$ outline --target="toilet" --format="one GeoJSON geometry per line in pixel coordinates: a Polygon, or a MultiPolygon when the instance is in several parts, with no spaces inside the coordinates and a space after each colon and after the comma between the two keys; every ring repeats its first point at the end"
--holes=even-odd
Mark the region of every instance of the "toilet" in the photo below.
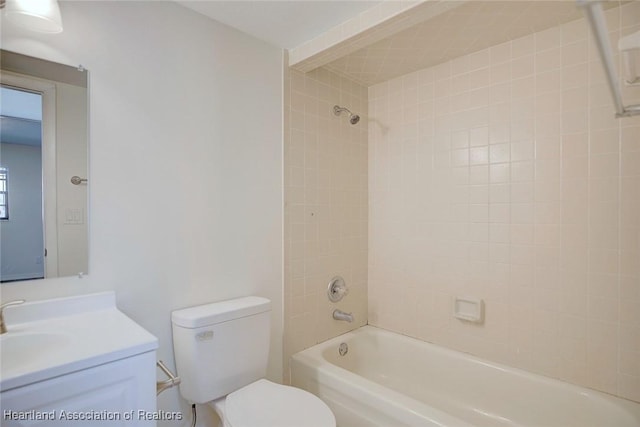
{"type": "Polygon", "coordinates": [[[298,388],[277,384],[265,379],[269,351],[271,302],[255,295],[173,311],[171,316],[175,359],[178,374],[181,378],[180,393],[189,403],[208,404],[213,408],[221,419],[223,427],[336,427],[335,417],[327,405],[314,395],[298,388]]]}

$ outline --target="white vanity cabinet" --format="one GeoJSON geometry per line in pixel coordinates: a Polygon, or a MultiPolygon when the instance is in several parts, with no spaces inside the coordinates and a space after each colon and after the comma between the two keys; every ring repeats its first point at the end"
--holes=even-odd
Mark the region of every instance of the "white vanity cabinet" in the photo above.
{"type": "Polygon", "coordinates": [[[156,359],[157,339],[121,312],[115,306],[115,297],[111,292],[86,296],[24,304],[6,313],[8,332],[0,336],[0,425],[4,427],[67,426],[71,427],[96,426],[140,426],[151,427],[157,425],[156,396],[156,359]]]}
{"type": "Polygon", "coordinates": [[[2,413],[2,426],[11,427],[42,426],[156,426],[156,421],[152,418],[156,410],[155,389],[155,351],[153,351],[53,378],[6,391],[0,394],[2,413]]]}

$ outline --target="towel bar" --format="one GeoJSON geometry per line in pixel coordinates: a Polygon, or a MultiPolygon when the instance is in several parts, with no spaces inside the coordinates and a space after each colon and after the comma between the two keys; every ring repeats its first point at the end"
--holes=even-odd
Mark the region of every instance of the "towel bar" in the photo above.
{"type": "Polygon", "coordinates": [[[158,395],[167,389],[179,385],[181,381],[180,377],[177,376],[171,372],[161,360],[157,362],[157,366],[169,377],[167,380],[162,381],[158,381],[156,385],[156,395],[158,395]]]}

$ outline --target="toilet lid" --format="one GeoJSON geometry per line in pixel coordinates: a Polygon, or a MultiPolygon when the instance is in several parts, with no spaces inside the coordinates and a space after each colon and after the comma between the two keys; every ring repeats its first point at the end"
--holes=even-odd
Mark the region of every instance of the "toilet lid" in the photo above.
{"type": "Polygon", "coordinates": [[[335,427],[335,419],[329,407],[317,397],[310,393],[297,388],[273,383],[267,380],[261,379],[228,395],[226,399],[226,413],[227,421],[234,427],[335,427]]]}

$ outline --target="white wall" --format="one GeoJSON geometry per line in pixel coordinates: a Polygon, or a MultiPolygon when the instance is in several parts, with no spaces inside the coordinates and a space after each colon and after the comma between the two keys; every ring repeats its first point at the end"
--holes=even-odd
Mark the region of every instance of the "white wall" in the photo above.
{"type": "Polygon", "coordinates": [[[19,280],[44,276],[43,251],[41,147],[37,146],[32,146],[2,143],[0,147],[0,164],[8,169],[8,187],[9,221],[0,221],[0,248],[1,258],[0,263],[2,280],[19,280]]]}
{"type": "MultiPolygon", "coordinates": [[[[65,278],[2,286],[2,300],[17,298],[35,299],[115,289],[119,307],[160,340],[159,357],[173,367],[170,310],[253,293],[273,300],[273,321],[269,377],[278,381],[282,374],[282,51],[170,2],[61,2],[65,31],[58,35],[33,35],[2,26],[2,48],[71,65],[83,64],[90,72],[90,237],[89,276],[83,279],[65,278]]],[[[176,389],[163,393],[158,402],[160,409],[173,410],[178,407],[178,393],[176,389]]]]}

